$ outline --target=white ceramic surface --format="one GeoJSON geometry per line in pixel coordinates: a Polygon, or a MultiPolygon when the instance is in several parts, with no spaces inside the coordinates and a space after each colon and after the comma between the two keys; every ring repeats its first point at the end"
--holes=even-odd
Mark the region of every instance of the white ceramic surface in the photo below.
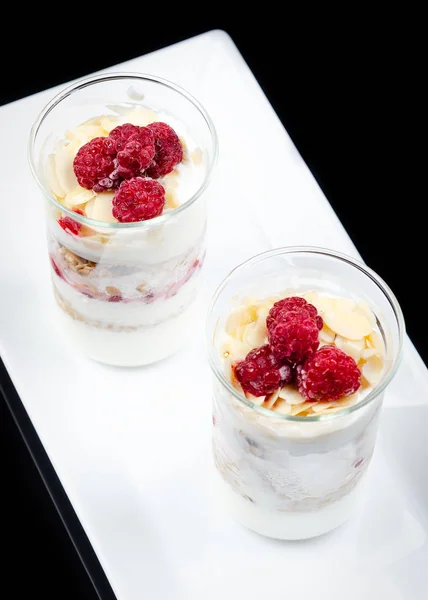
{"type": "Polygon", "coordinates": [[[205,355],[203,336],[204,313],[213,290],[234,265],[256,253],[280,245],[324,245],[355,256],[356,250],[230,38],[223,32],[213,31],[110,69],[145,72],[168,78],[188,89],[205,105],[218,130],[221,157],[212,183],[204,293],[199,314],[189,333],[189,349],[157,365],[135,369],[111,368],[81,358],[63,338],[55,320],[45,242],[43,204],[26,162],[27,134],[36,115],[57,90],[49,90],[0,108],[0,180],[2,215],[0,222],[0,324],[1,354],[15,386],[119,600],[212,600],[216,599],[371,600],[424,600],[428,595],[428,477],[428,371],[407,338],[403,363],[386,395],[377,449],[369,472],[364,503],[356,517],[329,535],[304,542],[280,542],[260,537],[236,524],[219,510],[213,490],[214,469],[211,457],[211,377],[205,355]],[[263,171],[280,173],[280,177],[266,178],[263,171]]]}

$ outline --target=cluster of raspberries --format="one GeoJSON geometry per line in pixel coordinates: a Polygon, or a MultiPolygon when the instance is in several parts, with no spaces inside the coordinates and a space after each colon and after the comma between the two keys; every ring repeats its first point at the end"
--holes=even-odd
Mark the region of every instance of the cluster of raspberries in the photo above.
{"type": "Polygon", "coordinates": [[[175,131],[164,122],[155,122],[145,127],[128,124],[121,125],[112,130],[108,136],[94,138],[79,149],[73,163],[74,172],[80,185],[99,193],[108,190],[116,190],[113,202],[113,216],[121,222],[133,222],[151,219],[161,214],[165,203],[165,190],[161,184],[154,180],[169,174],[183,158],[183,150],[182,145],[175,131]]]}
{"type": "Polygon", "coordinates": [[[355,360],[333,345],[327,345],[319,348],[318,334],[323,325],[323,319],[318,315],[316,307],[300,297],[289,297],[276,302],[269,312],[266,322],[268,333],[268,344],[250,351],[244,360],[236,364],[234,368],[235,375],[244,390],[256,396],[271,394],[285,384],[294,383],[303,397],[309,401],[335,400],[356,392],[360,385],[361,375],[355,360]]]}

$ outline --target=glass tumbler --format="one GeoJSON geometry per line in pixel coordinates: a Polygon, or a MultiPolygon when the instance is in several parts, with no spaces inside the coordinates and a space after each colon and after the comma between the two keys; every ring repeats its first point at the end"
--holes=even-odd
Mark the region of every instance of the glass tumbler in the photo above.
{"type": "Polygon", "coordinates": [[[243,525],[265,536],[288,540],[314,537],[329,531],[346,521],[355,512],[363,479],[374,449],[380,412],[385,390],[396,372],[400,360],[405,327],[400,307],[391,290],[379,276],[359,261],[328,249],[305,247],[279,248],[256,256],[234,269],[216,291],[207,318],[207,339],[209,359],[213,374],[213,453],[217,473],[216,480],[220,501],[234,518],[243,525]],[[298,294],[311,291],[367,302],[375,313],[377,329],[383,341],[385,352],[384,366],[379,382],[355,403],[330,414],[306,416],[280,414],[257,405],[236,390],[225,375],[225,366],[218,348],[226,320],[234,307],[242,305],[244,297],[262,298],[280,294],[288,289],[298,294]]]}
{"type": "MultiPolygon", "coordinates": [[[[29,143],[29,158],[31,170],[44,198],[48,249],[54,293],[65,335],[70,336],[84,355],[103,363],[119,366],[138,366],[158,361],[174,353],[186,341],[199,285],[198,276],[204,260],[205,246],[207,189],[217,155],[217,138],[214,126],[208,114],[196,99],[179,86],[157,77],[130,73],[113,73],[81,80],[61,92],[43,109],[32,128],[29,143]],[[188,179],[182,190],[181,201],[159,216],[145,221],[126,222],[104,219],[102,213],[94,207],[91,218],[72,207],[73,187],[77,181],[72,175],[60,172],[64,144],[76,144],[77,149],[86,142],[78,136],[89,131],[96,138],[102,126],[108,131],[118,124],[123,124],[132,113],[135,125],[147,125],[147,115],[152,115],[156,112],[158,120],[168,120],[182,140],[188,135],[197,149],[198,175],[188,179]],[[52,163],[57,170],[52,176],[52,163]]],[[[92,193],[80,187],[79,193],[92,193]]],[[[173,194],[173,188],[165,194],[173,194]]]]}

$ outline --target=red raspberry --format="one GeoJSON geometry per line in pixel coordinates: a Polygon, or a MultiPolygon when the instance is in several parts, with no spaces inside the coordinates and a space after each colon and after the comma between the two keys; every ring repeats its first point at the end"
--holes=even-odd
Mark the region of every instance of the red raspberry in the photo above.
{"type": "Polygon", "coordinates": [[[98,137],[93,139],[80,148],[76,155],[73,164],[74,172],[79,184],[86,189],[92,189],[98,193],[117,186],[118,182],[112,176],[115,167],[114,162],[115,151],[114,144],[108,137],[98,137]]]}
{"type": "Polygon", "coordinates": [[[109,139],[113,142],[115,150],[117,154],[117,163],[115,172],[120,178],[128,179],[140,175],[142,171],[148,167],[155,155],[155,138],[152,132],[146,127],[140,127],[128,123],[117,127],[110,132],[109,139]]]}
{"type": "Polygon", "coordinates": [[[59,219],[58,218],[58,223],[63,229],[66,233],[71,234],[78,235],[81,228],[81,225],[68,216],[66,216],[59,219]]]}
{"type": "Polygon", "coordinates": [[[168,125],[162,122],[154,122],[146,127],[154,134],[155,140],[155,155],[152,162],[146,171],[146,175],[156,179],[164,176],[169,173],[174,169],[175,165],[181,162],[183,158],[183,149],[180,141],[175,131],[168,125]]]}
{"type": "Polygon", "coordinates": [[[323,401],[330,400],[335,400],[348,395],[352,394],[358,390],[360,386],[361,373],[354,359],[333,345],[326,345],[321,348],[305,361],[305,363],[297,367],[297,386],[301,395],[310,400],[319,400],[323,401]]]}
{"type": "Polygon", "coordinates": [[[281,363],[274,355],[270,347],[266,344],[249,352],[244,360],[237,364],[234,371],[236,377],[244,390],[256,396],[260,396],[270,394],[283,385],[290,382],[292,378],[292,369],[290,365],[281,363]]]}
{"type": "Polygon", "coordinates": [[[286,360],[294,364],[298,364],[316,351],[319,345],[317,324],[313,317],[308,314],[305,309],[298,309],[289,311],[281,311],[279,320],[272,323],[268,332],[268,339],[274,353],[280,360],[286,360]]]}
{"type": "Polygon", "coordinates": [[[305,310],[309,315],[315,319],[318,329],[322,329],[323,325],[323,320],[318,314],[316,307],[314,305],[310,304],[303,298],[297,296],[295,297],[288,297],[276,302],[270,310],[266,322],[268,330],[279,320],[281,319],[281,315],[283,311],[298,310],[305,310]]]}
{"type": "Polygon", "coordinates": [[[51,265],[53,269],[57,276],[63,279],[64,279],[63,275],[58,266],[52,257],[50,257],[50,259],[51,265]]]}
{"type": "Polygon", "coordinates": [[[151,219],[161,214],[165,203],[165,190],[161,184],[149,178],[143,177],[137,177],[123,181],[120,186],[113,199],[113,216],[121,222],[136,222],[151,219]]]}

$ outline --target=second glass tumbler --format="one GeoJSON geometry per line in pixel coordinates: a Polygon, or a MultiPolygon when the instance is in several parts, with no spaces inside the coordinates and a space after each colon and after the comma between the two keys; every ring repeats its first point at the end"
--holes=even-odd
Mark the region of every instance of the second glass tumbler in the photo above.
{"type": "Polygon", "coordinates": [[[48,245],[54,293],[64,328],[87,356],[101,362],[119,366],[134,366],[152,363],[174,353],[186,339],[198,285],[198,274],[204,261],[206,221],[206,191],[217,156],[217,138],[212,121],[198,101],[177,85],[156,77],[136,74],[114,73],[83,80],[61,92],[43,110],[32,129],[29,148],[30,166],[45,199],[48,245]]]}

